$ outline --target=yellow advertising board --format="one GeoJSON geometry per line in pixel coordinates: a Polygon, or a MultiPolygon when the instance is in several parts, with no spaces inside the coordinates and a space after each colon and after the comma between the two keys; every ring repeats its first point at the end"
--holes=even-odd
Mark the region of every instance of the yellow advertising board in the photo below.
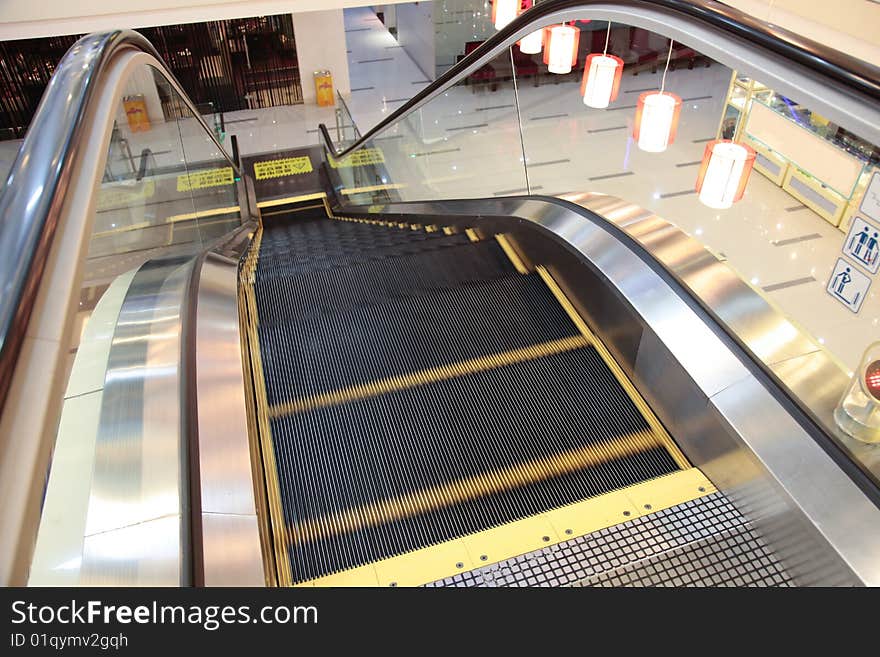
{"type": "Polygon", "coordinates": [[[143,95],[137,95],[133,96],[124,97],[123,104],[130,130],[134,132],[150,131],[151,125],[148,115],[146,103],[143,95]]]}
{"type": "Polygon", "coordinates": [[[332,77],[329,71],[318,71],[314,72],[314,80],[316,92],[316,100],[318,106],[331,106],[335,104],[334,91],[332,77]]]}
{"type": "Polygon", "coordinates": [[[374,164],[384,163],[384,155],[380,148],[366,148],[353,153],[340,160],[336,160],[332,156],[328,156],[329,165],[333,168],[359,167],[374,164]]]}
{"type": "Polygon", "coordinates": [[[298,156],[300,157],[285,158],[254,163],[254,172],[256,180],[261,180],[309,173],[313,171],[312,163],[308,156],[298,156]]]}
{"type": "Polygon", "coordinates": [[[228,185],[234,183],[233,171],[232,167],[226,167],[224,168],[211,169],[180,175],[177,179],[177,192],[184,192],[218,186],[228,185]]]}

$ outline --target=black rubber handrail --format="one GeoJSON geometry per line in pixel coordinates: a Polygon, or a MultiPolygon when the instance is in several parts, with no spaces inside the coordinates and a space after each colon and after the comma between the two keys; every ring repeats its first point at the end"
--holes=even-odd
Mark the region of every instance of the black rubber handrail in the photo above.
{"type": "Polygon", "coordinates": [[[362,146],[387,127],[397,122],[471,72],[487,63],[496,53],[497,49],[513,45],[514,35],[560,11],[601,6],[607,6],[624,11],[628,8],[648,8],[661,11],[672,17],[687,20],[721,30],[752,45],[771,52],[871,101],[880,102],[880,69],[868,63],[772,24],[762,21],[734,8],[711,0],[573,0],[547,0],[524,12],[509,24],[490,37],[468,55],[346,148],[337,151],[325,124],[318,126],[327,149],[337,157],[343,157],[362,146]]]}
{"type": "Polygon", "coordinates": [[[148,161],[151,157],[155,164],[155,157],[150,148],[144,148],[140,155],[140,161],[138,171],[136,177],[136,181],[140,182],[146,175],[148,161]]]}

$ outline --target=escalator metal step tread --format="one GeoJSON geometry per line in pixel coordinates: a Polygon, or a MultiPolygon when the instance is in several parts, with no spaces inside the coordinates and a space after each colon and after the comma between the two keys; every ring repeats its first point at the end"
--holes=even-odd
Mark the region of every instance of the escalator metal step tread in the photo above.
{"type": "Polygon", "coordinates": [[[325,219],[321,220],[298,220],[282,223],[275,223],[264,230],[261,259],[275,264],[276,257],[282,262],[291,259],[297,260],[308,254],[337,257],[347,254],[355,257],[364,252],[377,251],[393,247],[404,248],[404,245],[415,245],[438,241],[450,243],[465,243],[469,241],[466,235],[458,233],[450,235],[440,232],[430,233],[420,230],[403,229],[325,219]]]}
{"type": "MultiPolygon", "coordinates": [[[[445,365],[505,352],[578,335],[577,329],[537,274],[528,274],[464,285],[456,288],[439,290],[417,296],[391,298],[379,304],[301,318],[293,323],[266,323],[262,318],[258,328],[265,371],[268,400],[270,405],[445,365]]],[[[286,305],[285,296],[280,296],[273,301],[279,305],[286,305]]]]}
{"type": "Polygon", "coordinates": [[[519,275],[495,240],[471,242],[469,236],[316,218],[296,218],[267,225],[257,241],[260,251],[249,256],[242,272],[257,316],[251,316],[250,335],[256,329],[261,387],[259,398],[271,468],[269,485],[278,557],[291,566],[283,580],[302,582],[478,532],[677,471],[681,463],[665,447],[667,439],[609,367],[585,328],[583,335],[541,275],[519,275]]]}
{"type": "MultiPolygon", "coordinates": [[[[326,209],[322,201],[316,199],[305,203],[304,207],[294,207],[284,211],[276,211],[277,214],[272,214],[270,220],[266,222],[267,227],[274,228],[283,223],[325,219],[327,215],[326,209]]],[[[263,215],[266,216],[265,210],[263,215]]]]}
{"type": "Polygon", "coordinates": [[[460,233],[449,235],[442,233],[429,233],[422,231],[405,230],[324,220],[321,224],[341,227],[335,230],[324,229],[319,231],[308,230],[308,225],[298,231],[266,230],[264,234],[264,254],[270,257],[277,255],[283,256],[298,250],[307,251],[326,249],[332,252],[347,252],[355,254],[363,250],[376,250],[385,246],[404,244],[417,244],[450,238],[466,241],[466,236],[460,233]]]}
{"type": "Polygon", "coordinates": [[[346,309],[376,304],[390,298],[417,295],[431,290],[452,288],[467,283],[515,275],[516,271],[498,243],[491,239],[482,242],[450,245],[428,251],[379,260],[372,260],[345,267],[314,270],[297,275],[278,273],[269,265],[255,284],[259,316],[263,324],[295,321],[312,315],[342,311],[346,309]]]}
{"type": "Polygon", "coordinates": [[[326,247],[320,244],[297,244],[282,248],[278,254],[263,254],[257,268],[258,277],[297,274],[319,269],[342,267],[371,260],[402,256],[453,245],[467,244],[469,240],[465,235],[445,235],[418,242],[404,240],[395,242],[384,242],[367,238],[363,239],[372,242],[370,246],[358,248],[355,242],[337,244],[331,247],[326,247]]]}
{"type": "Polygon", "coordinates": [[[591,577],[577,585],[586,587],[776,587],[791,586],[793,582],[752,527],[745,525],[739,528],[699,539],[686,545],[611,571],[591,577]]]}
{"type": "Polygon", "coordinates": [[[645,420],[594,348],[587,347],[357,401],[275,418],[271,425],[282,501],[288,532],[291,567],[295,581],[304,581],[523,518],[678,470],[675,461],[650,433],[645,420]]]}

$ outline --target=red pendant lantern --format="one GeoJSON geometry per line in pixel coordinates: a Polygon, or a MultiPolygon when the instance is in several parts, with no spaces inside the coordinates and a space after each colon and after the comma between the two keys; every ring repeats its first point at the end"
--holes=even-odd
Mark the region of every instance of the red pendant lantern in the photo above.
{"type": "Polygon", "coordinates": [[[520,12],[521,0],[494,0],[492,6],[492,14],[491,18],[495,28],[499,30],[503,28],[516,18],[520,12]]]}
{"type": "Polygon", "coordinates": [[[549,72],[561,74],[569,73],[577,64],[580,30],[567,24],[562,24],[544,28],[544,62],[548,67],[549,72]]]}
{"type": "Polygon", "coordinates": [[[728,140],[713,140],[706,145],[699,174],[696,183],[696,189],[703,204],[714,209],[727,209],[742,198],[756,157],[755,150],[746,145],[728,140]]]}
{"type": "Polygon", "coordinates": [[[681,98],[675,94],[661,91],[652,91],[641,93],[638,102],[634,125],[633,137],[637,142],[640,149],[649,152],[663,152],[675,140],[682,102],[681,98]]]}
{"type": "Polygon", "coordinates": [[[585,105],[595,108],[605,108],[618,97],[624,64],[623,59],[612,55],[593,53],[587,57],[581,85],[581,94],[585,105]]]}

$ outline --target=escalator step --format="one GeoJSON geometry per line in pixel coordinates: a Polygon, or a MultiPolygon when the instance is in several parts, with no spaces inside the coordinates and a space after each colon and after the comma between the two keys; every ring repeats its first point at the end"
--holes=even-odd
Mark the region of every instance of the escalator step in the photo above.
{"type": "Polygon", "coordinates": [[[360,240],[359,248],[369,247],[372,241],[380,241],[399,242],[404,241],[417,242],[443,235],[443,233],[431,233],[421,230],[407,230],[376,225],[329,220],[325,218],[268,224],[264,230],[264,240],[270,245],[277,244],[287,246],[306,242],[315,243],[322,242],[331,247],[338,242],[360,240]]]}
{"type": "MultiPolygon", "coordinates": [[[[258,327],[269,406],[378,380],[578,335],[578,331],[537,274],[528,274],[465,285],[417,296],[391,298],[380,304],[307,317],[290,323],[261,322],[258,327]]],[[[265,304],[286,305],[289,294],[282,294],[265,304]]]]}
{"type": "Polygon", "coordinates": [[[278,268],[268,264],[255,284],[260,321],[264,324],[295,321],[309,316],[379,303],[384,300],[405,295],[416,295],[431,290],[451,288],[466,283],[515,275],[516,271],[496,241],[488,240],[483,242],[451,245],[440,244],[442,248],[378,260],[371,260],[346,267],[318,269],[295,275],[285,268],[278,268]]]}
{"type": "Polygon", "coordinates": [[[266,458],[275,459],[269,489],[280,496],[280,506],[272,506],[274,524],[297,583],[484,530],[676,471],[677,463],[598,352],[576,326],[538,273],[519,275],[495,240],[471,242],[468,236],[313,218],[294,218],[265,226],[258,258],[252,253],[244,269],[257,305],[255,322],[265,394],[258,401],[269,427],[266,458]]]}
{"type": "Polygon", "coordinates": [[[349,403],[276,418],[271,425],[292,568],[296,581],[304,581],[523,518],[677,470],[674,460],[649,432],[647,424],[593,347],[587,347],[349,403]]]}
{"type": "MultiPolygon", "coordinates": [[[[369,260],[411,254],[444,246],[470,243],[468,237],[462,234],[446,235],[442,233],[426,233],[422,231],[407,231],[371,226],[365,226],[369,231],[365,233],[332,233],[317,235],[286,235],[281,239],[273,232],[268,231],[264,233],[261,255],[257,268],[258,276],[295,274],[318,269],[349,265],[369,260]]],[[[344,222],[325,221],[323,223],[347,226],[344,222]]]]}
{"type": "Polygon", "coordinates": [[[266,258],[261,258],[257,273],[261,277],[286,276],[321,269],[349,266],[357,263],[416,254],[447,247],[470,243],[460,234],[424,242],[375,243],[369,248],[355,246],[342,248],[338,245],[332,248],[325,248],[320,245],[315,246],[303,245],[292,246],[280,254],[266,258]]]}

